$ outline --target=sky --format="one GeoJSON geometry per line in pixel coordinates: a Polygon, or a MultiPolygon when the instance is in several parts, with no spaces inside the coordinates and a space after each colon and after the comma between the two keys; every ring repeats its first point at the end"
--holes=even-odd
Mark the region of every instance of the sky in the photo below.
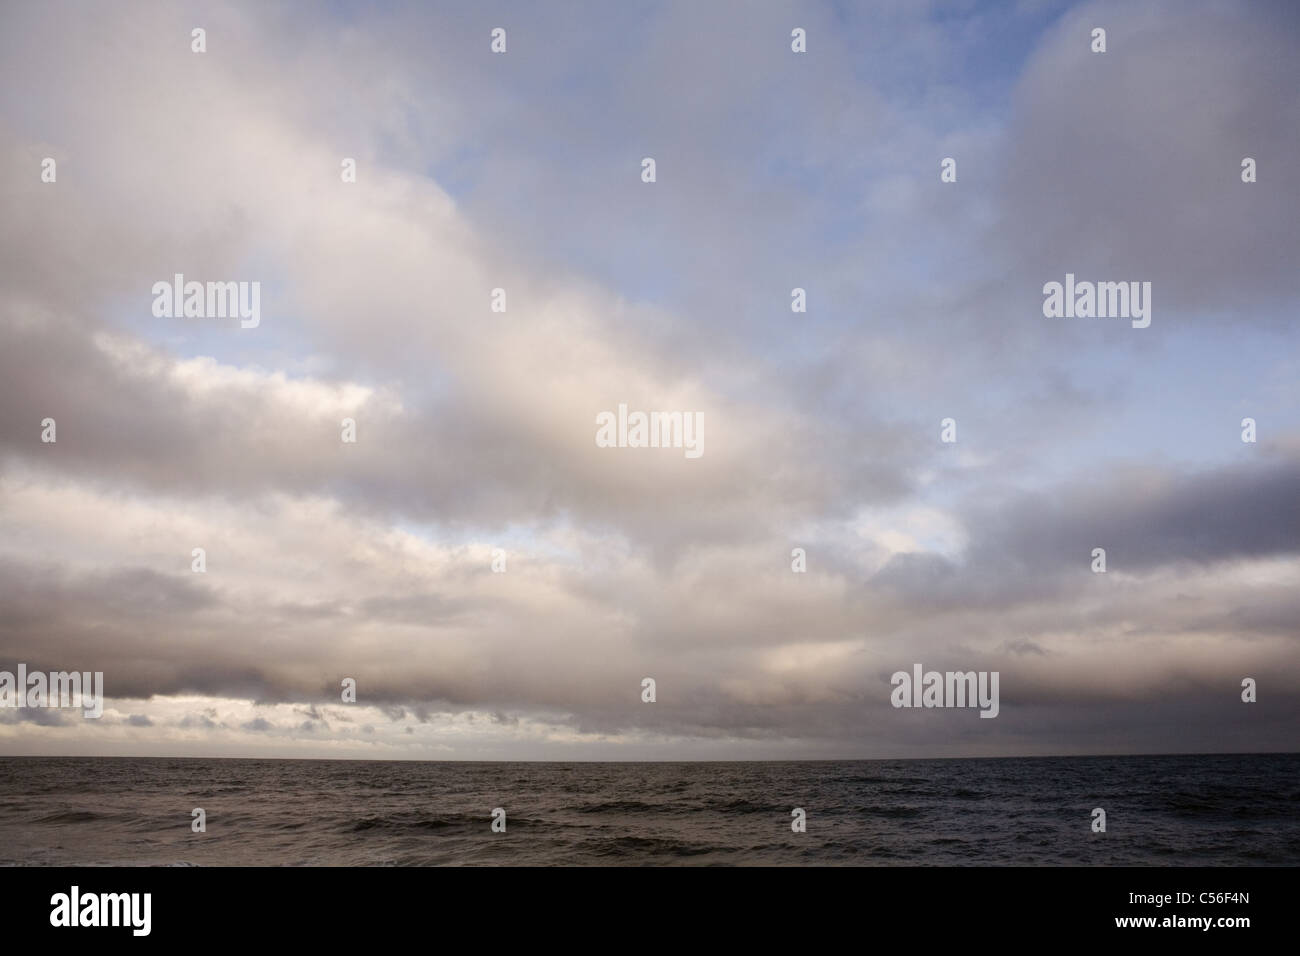
{"type": "Polygon", "coordinates": [[[0,708],[0,753],[519,760],[795,759],[1294,750],[1300,713],[1300,189],[1300,8],[1285,2],[896,3],[206,4],[6,3],[0,14],[0,671],[103,671],[107,705],[98,721],[71,709],[0,708]],[[1000,712],[891,706],[892,673],[930,669],[1000,673],[1000,712]],[[619,406],[700,414],[704,451],[597,446],[596,416],[619,406]],[[260,321],[154,315],[154,283],[187,280],[260,282],[260,321]],[[1151,321],[1044,315],[1044,285],[1083,280],[1151,283],[1151,321]]]}

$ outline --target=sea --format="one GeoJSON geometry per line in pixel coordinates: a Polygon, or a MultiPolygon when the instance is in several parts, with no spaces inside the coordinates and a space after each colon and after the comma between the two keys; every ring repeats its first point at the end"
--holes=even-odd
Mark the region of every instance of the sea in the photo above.
{"type": "Polygon", "coordinates": [[[1065,866],[1300,865],[1300,754],[1254,754],[783,762],[409,762],[260,759],[0,757],[0,865],[273,866],[588,866],[639,865],[1065,866]],[[1105,831],[1096,831],[1096,809],[1104,810],[1105,831]],[[204,832],[195,832],[196,809],[203,810],[204,832]]]}

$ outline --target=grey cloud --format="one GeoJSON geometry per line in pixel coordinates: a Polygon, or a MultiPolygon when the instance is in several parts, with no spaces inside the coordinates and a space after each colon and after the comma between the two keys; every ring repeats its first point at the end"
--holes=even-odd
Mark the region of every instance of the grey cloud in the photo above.
{"type": "Polygon", "coordinates": [[[1115,468],[1102,479],[1079,480],[1072,486],[1001,503],[997,510],[978,509],[971,521],[982,554],[989,562],[1009,562],[1022,567],[1058,567],[1090,561],[1093,547],[1106,548],[1108,568],[1140,570],[1176,562],[1210,563],[1238,559],[1300,554],[1300,458],[1266,459],[1195,475],[1179,475],[1152,468],[1130,467],[1115,468]]]}
{"type": "Polygon", "coordinates": [[[1004,232],[1025,277],[1041,277],[1025,298],[1041,305],[1040,285],[1074,271],[1083,280],[1152,280],[1155,305],[1167,322],[1175,312],[1224,314],[1226,322],[1260,321],[1261,309],[1294,300],[1297,293],[1295,262],[1300,245],[1300,198],[1284,171],[1300,149],[1300,104],[1292,93],[1300,84],[1300,61],[1293,55],[1300,37],[1300,19],[1290,3],[1161,2],[1148,4],[1094,3],[1069,11],[1049,34],[1022,77],[1016,93],[1013,127],[1002,163],[1006,219],[1019,225],[1004,232]],[[1105,23],[1109,51],[1095,55],[1088,49],[1091,27],[1105,23]],[[1241,183],[1242,157],[1256,158],[1260,172],[1256,184],[1241,183]]]}
{"type": "MultiPolygon", "coordinates": [[[[784,753],[887,753],[1181,745],[1191,728],[1230,747],[1287,743],[1297,707],[1295,597],[1264,573],[1215,586],[1251,562],[1295,568],[1300,456],[1263,443],[1237,466],[1136,458],[1129,449],[1091,467],[1079,440],[1121,434],[1141,376],[1180,373],[1183,314],[1287,327],[1294,309],[1297,200],[1285,163],[1299,153],[1295,13],[1286,5],[1082,5],[1062,16],[1018,77],[976,70],[1005,14],[975,9],[934,18],[921,4],[872,8],[681,3],[637,10],[600,4],[511,12],[513,51],[485,69],[481,16],[398,5],[344,31],[329,16],[247,4],[210,13],[223,44],[195,74],[181,13],[132,16],[78,4],[4,9],[0,73],[13,89],[42,74],[38,93],[0,106],[5,160],[28,171],[50,150],[62,160],[57,189],[25,174],[1,177],[0,481],[19,502],[33,486],[88,510],[31,524],[0,495],[7,550],[0,560],[0,658],[105,671],[110,698],[201,694],[297,705],[300,733],[399,734],[337,704],[343,674],[394,724],[481,712],[475,729],[510,736],[540,719],[577,734],[756,742],[784,753]],[[1068,272],[1156,282],[1157,338],[1091,339],[1092,329],[1042,322],[1040,284],[1068,272]],[[708,407],[703,460],[598,453],[591,416],[624,400],[654,408],[678,390],[708,407]],[[898,713],[888,706],[888,673],[919,659],[929,666],[1003,670],[1003,720],[898,713]],[[150,320],[148,288],[177,271],[205,277],[266,276],[263,329],[150,320]],[[968,535],[965,550],[897,552],[868,513],[897,507],[902,538],[909,508],[940,511],[968,535]],[[509,574],[389,540],[413,526],[440,545],[515,536],[509,574]],[[188,573],[189,519],[249,548],[242,567],[215,541],[206,577],[188,573]],[[1271,677],[1254,735],[1231,690],[1245,669],[1271,677]],[[337,192],[337,153],[361,158],[355,191],[337,192]],[[787,33],[797,12],[817,55],[791,57],[787,33]],[[960,155],[960,187],[938,189],[936,159],[960,155]],[[142,527],[104,527],[137,501],[155,506],[142,527]],[[337,509],[306,532],[294,510],[318,499],[337,509]],[[1112,52],[1087,54],[1085,25],[1103,18],[1112,52]],[[211,128],[236,133],[242,149],[213,159],[211,128]],[[959,417],[961,444],[937,448],[938,419],[959,417]],[[508,285],[510,313],[487,313],[485,290],[508,285]],[[635,179],[642,154],[661,161],[653,191],[635,179]],[[1239,153],[1260,159],[1260,183],[1238,182],[1239,153]],[[1086,566],[1099,545],[1116,573],[1102,582],[1086,566]],[[338,442],[344,409],[359,419],[359,444],[338,442]],[[810,573],[789,573],[793,545],[809,547],[810,573]],[[1077,476],[1061,482],[1041,460],[1060,454],[1077,476]],[[791,287],[809,289],[809,313],[789,312],[791,287]],[[639,680],[659,679],[660,701],[641,705],[639,680]],[[59,420],[56,446],[38,441],[45,415],[59,420]]],[[[211,710],[182,717],[180,728],[220,729],[211,710]]],[[[277,728],[260,716],[241,728],[262,735],[277,728]]],[[[56,711],[17,718],[58,725],[56,711]]]]}

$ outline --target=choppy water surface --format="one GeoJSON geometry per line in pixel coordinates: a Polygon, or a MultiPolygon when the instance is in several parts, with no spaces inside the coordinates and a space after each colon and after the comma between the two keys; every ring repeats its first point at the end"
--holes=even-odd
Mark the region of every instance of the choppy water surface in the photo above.
{"type": "Polygon", "coordinates": [[[1112,865],[1300,864],[1300,755],[1262,755],[735,763],[465,763],[136,758],[0,758],[0,864],[285,865],[935,864],[1112,865]],[[507,833],[491,833],[491,811],[498,806],[507,810],[507,833]],[[1092,834],[1090,812],[1096,806],[1107,812],[1107,833],[1092,834]],[[791,832],[791,808],[807,811],[807,833],[791,832]],[[191,809],[206,810],[207,833],[191,833],[191,809]]]}

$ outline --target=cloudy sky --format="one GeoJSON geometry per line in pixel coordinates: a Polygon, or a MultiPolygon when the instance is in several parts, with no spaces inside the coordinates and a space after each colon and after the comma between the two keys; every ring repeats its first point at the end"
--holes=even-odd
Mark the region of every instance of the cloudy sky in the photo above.
{"type": "Polygon", "coordinates": [[[0,753],[297,756],[442,759],[807,758],[1294,749],[1300,710],[1300,189],[1300,7],[1279,3],[895,3],[185,4],[5,3],[0,26],[0,669],[103,671],[109,704],[98,722],[68,711],[0,709],[0,753]],[[891,708],[889,675],[917,662],[934,669],[1000,671],[1001,714],[891,708]],[[152,286],[179,273],[191,280],[261,282],[261,322],[154,316],[152,286]],[[595,446],[595,415],[618,407],[700,412],[705,452],[595,446]],[[1043,284],[1078,279],[1152,282],[1151,326],[1110,318],[1045,318],[1043,284]],[[1240,701],[1242,677],[1258,679],[1258,704],[1240,701]],[[490,51],[492,28],[506,29],[507,53],[490,51]],[[957,182],[940,182],[942,158],[956,159],[957,182]],[[1257,160],[1257,183],[1242,183],[1242,158],[1257,160]],[[357,703],[341,701],[342,678],[357,680],[357,703]],[[807,53],[791,52],[793,28],[807,30],[807,53]],[[791,571],[792,548],[807,551],[807,573],[791,571]],[[806,289],[807,313],[791,312],[793,288],[806,289]],[[642,158],[655,158],[657,182],[641,182],[642,158]],[[1106,53],[1091,52],[1093,28],[1106,29],[1106,53]]]}

